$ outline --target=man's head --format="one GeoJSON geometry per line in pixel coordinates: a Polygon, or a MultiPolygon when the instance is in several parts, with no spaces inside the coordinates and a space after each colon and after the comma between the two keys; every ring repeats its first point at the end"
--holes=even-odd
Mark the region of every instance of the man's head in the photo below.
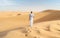
{"type": "Polygon", "coordinates": [[[31,12],[32,14],[32,11],[31,12]]]}

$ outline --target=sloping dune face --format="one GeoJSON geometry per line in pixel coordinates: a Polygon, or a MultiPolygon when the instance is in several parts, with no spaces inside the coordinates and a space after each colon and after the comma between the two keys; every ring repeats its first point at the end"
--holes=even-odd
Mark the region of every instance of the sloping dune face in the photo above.
{"type": "Polygon", "coordinates": [[[36,19],[35,22],[39,22],[50,21],[56,20],[60,20],[60,11],[52,10],[47,10],[42,12],[43,13],[43,17],[39,17],[42,16],[40,14],[36,16],[38,16],[38,17],[37,21],[36,19]],[[45,13],[45,14],[44,15],[44,13],[45,13]],[[46,16],[46,14],[47,14],[47,15],[46,16]]]}
{"type": "Polygon", "coordinates": [[[29,24],[27,24],[28,22],[28,18],[29,16],[28,15],[23,13],[24,14],[13,12],[15,13],[11,12],[7,13],[9,12],[6,13],[5,12],[1,13],[0,19],[0,23],[1,27],[0,26],[0,31],[4,31],[10,29],[19,27],[24,25],[24,26],[29,24]],[[9,16],[10,15],[12,16],[9,16]],[[4,30],[4,28],[5,28],[5,29],[4,30]]]}
{"type": "Polygon", "coordinates": [[[30,27],[29,24],[29,13],[24,12],[26,13],[16,12],[18,13],[14,12],[13,14],[13,12],[9,13],[8,12],[6,13],[1,13],[0,20],[0,38],[60,38],[60,17],[59,19],[60,15],[59,11],[57,11],[51,10],[53,11],[49,10],[48,11],[44,11],[40,13],[34,13],[34,23],[33,27],[30,27]]]}

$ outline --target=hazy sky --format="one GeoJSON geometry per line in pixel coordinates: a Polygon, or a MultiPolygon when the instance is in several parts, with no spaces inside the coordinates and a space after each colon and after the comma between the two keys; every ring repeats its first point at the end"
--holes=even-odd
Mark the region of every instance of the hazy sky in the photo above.
{"type": "Polygon", "coordinates": [[[30,10],[35,11],[39,11],[49,9],[60,10],[60,0],[0,0],[0,11],[7,10],[12,10],[17,11],[15,10],[24,11],[32,11],[30,10]]]}

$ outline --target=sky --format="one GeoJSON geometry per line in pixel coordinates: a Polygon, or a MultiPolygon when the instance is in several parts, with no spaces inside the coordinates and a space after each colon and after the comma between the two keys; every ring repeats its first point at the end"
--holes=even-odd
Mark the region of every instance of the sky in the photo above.
{"type": "Polygon", "coordinates": [[[0,11],[4,11],[8,10],[15,11],[40,11],[50,9],[56,10],[60,10],[60,0],[0,0],[0,11]]]}

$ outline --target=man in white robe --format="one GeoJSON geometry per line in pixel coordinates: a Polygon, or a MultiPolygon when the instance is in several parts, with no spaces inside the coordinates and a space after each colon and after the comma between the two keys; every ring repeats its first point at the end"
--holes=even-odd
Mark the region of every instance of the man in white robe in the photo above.
{"type": "Polygon", "coordinates": [[[33,22],[34,14],[33,15],[32,10],[30,14],[29,13],[30,24],[31,28],[33,26],[33,22]]]}

